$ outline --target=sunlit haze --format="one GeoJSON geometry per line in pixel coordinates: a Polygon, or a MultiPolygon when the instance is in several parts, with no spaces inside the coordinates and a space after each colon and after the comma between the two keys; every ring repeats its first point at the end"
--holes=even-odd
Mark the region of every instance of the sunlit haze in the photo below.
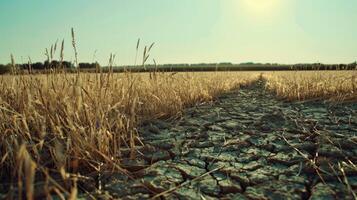
{"type": "Polygon", "coordinates": [[[84,0],[69,0],[53,1],[33,0],[29,1],[17,0],[0,0],[0,63],[10,63],[10,53],[14,55],[17,62],[26,62],[29,56],[34,61],[43,61],[45,57],[45,48],[49,48],[55,41],[65,39],[65,57],[69,60],[74,60],[70,31],[72,26],[76,33],[79,61],[87,62],[98,61],[102,64],[107,64],[110,53],[116,54],[115,64],[119,65],[134,64],[136,41],[141,37],[141,55],[144,46],[155,42],[149,63],[153,62],[152,57],[159,63],[190,63],[231,62],[235,63],[250,62],[299,63],[303,62],[346,63],[354,62],[357,58],[357,27],[355,23],[357,19],[357,1],[353,0],[219,0],[111,0],[104,1],[84,0]]]}

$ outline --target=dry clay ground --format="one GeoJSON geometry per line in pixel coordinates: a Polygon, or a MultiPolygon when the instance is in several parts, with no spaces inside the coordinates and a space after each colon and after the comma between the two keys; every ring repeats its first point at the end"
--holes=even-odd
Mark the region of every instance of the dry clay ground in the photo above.
{"type": "Polygon", "coordinates": [[[131,177],[123,174],[104,173],[97,178],[97,186],[101,187],[102,194],[96,194],[94,198],[115,199],[146,199],[158,197],[164,199],[355,199],[357,190],[357,172],[355,164],[357,160],[357,104],[350,103],[336,104],[319,101],[289,103],[279,100],[264,89],[264,84],[261,80],[255,84],[221,96],[218,101],[212,104],[201,105],[187,110],[181,120],[165,121],[157,121],[145,124],[139,130],[145,146],[138,148],[137,158],[133,160],[128,159],[123,161],[125,168],[132,172],[131,177]],[[157,195],[164,192],[163,196],[157,195]]]}

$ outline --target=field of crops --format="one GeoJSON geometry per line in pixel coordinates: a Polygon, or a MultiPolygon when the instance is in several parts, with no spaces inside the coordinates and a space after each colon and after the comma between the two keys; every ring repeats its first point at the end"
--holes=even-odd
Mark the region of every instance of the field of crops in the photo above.
{"type": "Polygon", "coordinates": [[[42,174],[42,177],[49,172],[60,172],[63,178],[68,177],[63,173],[94,170],[101,164],[116,166],[120,164],[121,151],[131,149],[131,157],[135,157],[135,145],[140,143],[136,129],[141,122],[152,119],[178,116],[185,107],[212,100],[223,92],[249,84],[258,78],[259,73],[237,73],[222,72],[218,73],[168,73],[152,74],[150,79],[149,74],[88,74],[82,73],[78,75],[68,74],[55,74],[28,76],[0,76],[0,132],[2,133],[0,137],[1,179],[17,185],[17,180],[25,179],[28,192],[32,191],[36,173],[42,174]]]}
{"type": "Polygon", "coordinates": [[[6,75],[0,77],[0,177],[3,183],[2,188],[17,188],[20,192],[24,190],[30,200],[39,188],[45,188],[43,193],[64,193],[71,197],[77,195],[76,181],[80,175],[97,172],[104,168],[129,173],[121,165],[121,159],[125,156],[135,160],[137,153],[136,146],[143,144],[137,131],[142,123],[155,119],[178,118],[184,109],[205,102],[209,102],[224,93],[253,83],[260,79],[267,83],[265,87],[279,97],[290,100],[327,99],[342,101],[347,100],[352,101],[357,99],[357,73],[353,71],[333,71],[325,72],[313,71],[311,72],[211,72],[181,73],[116,73],[90,74],[86,73],[68,74],[20,75],[16,76],[6,75]]]}
{"type": "Polygon", "coordinates": [[[356,101],[357,95],[357,71],[312,71],[308,72],[306,71],[284,72],[276,72],[266,73],[264,77],[267,81],[266,85],[268,89],[273,91],[278,96],[288,100],[297,100],[326,99],[338,101],[356,101]]]}

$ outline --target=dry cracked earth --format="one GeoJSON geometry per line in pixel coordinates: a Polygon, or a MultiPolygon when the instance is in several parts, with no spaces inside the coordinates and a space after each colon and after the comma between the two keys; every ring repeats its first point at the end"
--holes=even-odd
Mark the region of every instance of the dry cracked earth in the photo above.
{"type": "Polygon", "coordinates": [[[355,164],[357,160],[357,104],[348,103],[336,104],[320,101],[301,102],[291,103],[279,100],[264,89],[264,84],[261,80],[256,84],[233,91],[222,96],[214,103],[197,106],[186,111],[180,120],[166,121],[156,121],[144,124],[139,131],[145,145],[137,149],[139,153],[135,160],[123,160],[124,167],[132,173],[130,177],[123,174],[104,173],[99,177],[102,194],[97,194],[95,198],[110,199],[253,199],[356,199],[357,185],[357,172],[355,164]]]}

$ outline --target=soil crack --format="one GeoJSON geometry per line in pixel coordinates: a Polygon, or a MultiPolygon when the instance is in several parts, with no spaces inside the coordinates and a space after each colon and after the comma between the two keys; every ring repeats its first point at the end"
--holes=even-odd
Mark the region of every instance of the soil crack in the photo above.
{"type": "MultiPolygon", "coordinates": [[[[352,103],[340,104],[329,104],[323,101],[314,101],[298,103],[290,103],[279,100],[271,93],[265,90],[265,84],[263,80],[259,80],[254,84],[223,94],[215,103],[202,105],[186,110],[179,123],[160,121],[160,125],[151,125],[143,126],[140,130],[144,144],[155,148],[148,151],[143,151],[143,158],[137,158],[147,162],[141,165],[152,164],[145,168],[141,180],[118,184],[114,187],[104,186],[103,190],[120,191],[127,188],[126,195],[136,195],[136,198],[145,199],[154,195],[141,189],[138,194],[138,188],[132,189],[132,185],[143,181],[149,184],[151,190],[158,191],[172,190],[165,197],[169,199],[216,199],[245,199],[323,199],[331,197],[341,199],[352,199],[357,187],[357,171],[354,165],[357,161],[356,138],[357,123],[351,122],[351,116],[356,113],[357,105],[352,103]],[[195,179],[203,174],[211,171],[216,168],[220,168],[199,180],[195,179]],[[191,180],[196,180],[179,188],[171,189],[191,180]],[[284,133],[284,139],[280,136],[284,133]]],[[[126,198],[116,191],[117,198],[126,198]]]]}

